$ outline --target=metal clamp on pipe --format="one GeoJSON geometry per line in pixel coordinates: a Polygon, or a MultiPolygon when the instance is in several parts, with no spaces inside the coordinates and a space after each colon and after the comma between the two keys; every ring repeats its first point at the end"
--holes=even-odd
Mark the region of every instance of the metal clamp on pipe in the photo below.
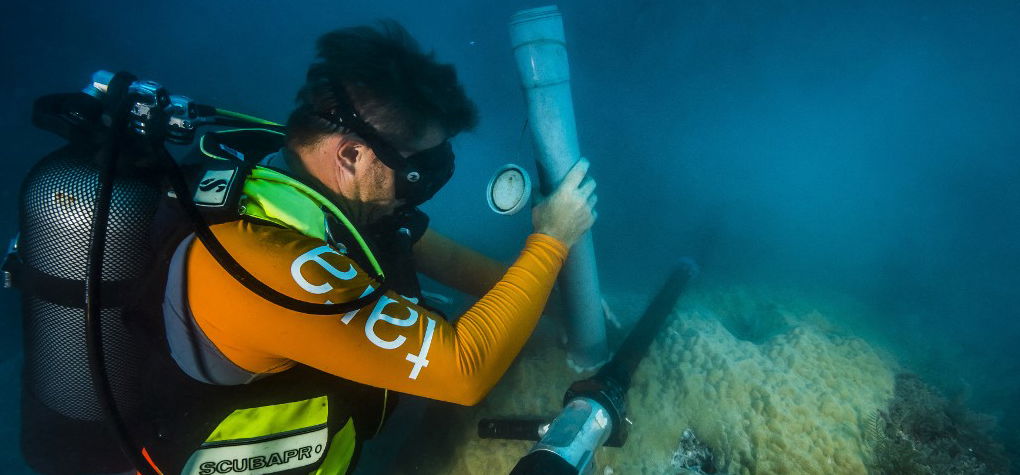
{"type": "Polygon", "coordinates": [[[628,435],[625,413],[625,390],[613,381],[604,381],[593,378],[574,382],[565,394],[563,412],[549,425],[538,419],[484,419],[479,422],[478,430],[480,438],[490,438],[539,441],[514,469],[513,474],[537,473],[589,474],[594,469],[593,456],[596,449],[602,445],[622,447],[628,435]]]}
{"type": "Polygon", "coordinates": [[[547,474],[589,474],[594,472],[594,452],[610,437],[614,424],[607,409],[596,400],[585,397],[572,398],[552,423],[541,441],[536,444],[527,455],[520,460],[511,473],[515,475],[540,473],[547,474]]]}
{"type": "Polygon", "coordinates": [[[605,410],[610,422],[611,430],[603,445],[614,447],[622,447],[628,438],[628,426],[626,416],[626,388],[613,379],[591,378],[574,382],[567,391],[564,397],[564,404],[566,408],[573,401],[579,399],[587,399],[595,402],[605,410]]]}
{"type": "Polygon", "coordinates": [[[479,437],[527,440],[542,437],[514,468],[512,474],[540,473],[545,474],[588,474],[594,471],[594,453],[600,446],[623,447],[628,437],[630,423],[626,416],[626,394],[629,389],[632,376],[657,335],[665,325],[687,284],[698,272],[698,266],[692,260],[682,259],[674,269],[663,286],[653,299],[612,359],[593,377],[573,383],[564,395],[565,407],[547,428],[534,419],[505,420],[487,419],[480,421],[478,429],[479,437]]]}

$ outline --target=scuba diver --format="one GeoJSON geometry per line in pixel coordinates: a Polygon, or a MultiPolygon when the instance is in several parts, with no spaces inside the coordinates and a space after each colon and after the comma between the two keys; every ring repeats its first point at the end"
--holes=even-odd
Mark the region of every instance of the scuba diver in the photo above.
{"type": "MultiPolygon", "coordinates": [[[[184,170],[193,187],[193,209],[200,209],[209,227],[191,227],[182,192],[165,190],[151,229],[156,258],[124,318],[134,335],[145,335],[138,379],[141,407],[124,419],[141,452],[91,467],[82,464],[62,473],[94,473],[136,470],[146,473],[346,473],[353,467],[362,442],[380,431],[400,392],[469,406],[478,403],[500,379],[533,331],[570,247],[596,221],[594,182],[587,174],[588,162],[581,160],[551,194],[532,209],[534,230],[509,268],[429,228],[428,219],[417,207],[431,198],[452,176],[455,158],[449,139],[476,125],[476,112],[450,65],[439,63],[395,23],[335,30],[318,38],[317,53],[284,131],[267,125],[206,133],[184,170]],[[451,322],[423,300],[416,276],[418,272],[479,299],[451,322]]],[[[22,441],[25,452],[48,452],[46,436],[38,434],[22,441]]]]}

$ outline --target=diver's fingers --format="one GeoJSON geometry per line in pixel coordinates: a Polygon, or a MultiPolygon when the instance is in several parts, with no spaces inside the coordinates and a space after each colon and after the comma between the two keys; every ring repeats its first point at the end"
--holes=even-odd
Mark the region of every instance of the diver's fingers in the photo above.
{"type": "Polygon", "coordinates": [[[587,159],[581,158],[567,173],[561,183],[560,187],[568,190],[577,188],[585,177],[590,165],[587,159]]]}
{"type": "Polygon", "coordinates": [[[595,180],[590,177],[586,177],[577,190],[578,194],[582,199],[586,199],[593,194],[596,186],[595,180]]]}
{"type": "Polygon", "coordinates": [[[593,193],[588,197],[587,201],[588,207],[593,210],[595,206],[598,200],[598,199],[597,195],[593,193]]]}

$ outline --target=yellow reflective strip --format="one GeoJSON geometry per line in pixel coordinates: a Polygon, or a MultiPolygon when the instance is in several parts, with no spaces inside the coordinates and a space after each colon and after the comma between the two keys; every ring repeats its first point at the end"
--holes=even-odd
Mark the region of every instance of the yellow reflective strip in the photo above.
{"type": "Polygon", "coordinates": [[[356,434],[352,419],[348,419],[347,423],[344,426],[331,440],[326,456],[319,468],[310,475],[332,475],[345,474],[354,455],[356,443],[356,434]]]}
{"type": "Polygon", "coordinates": [[[251,475],[266,473],[273,473],[317,466],[323,460],[329,441],[329,429],[322,424],[319,429],[308,432],[299,431],[292,435],[264,440],[245,440],[238,443],[228,442],[221,444],[207,444],[190,455],[180,475],[244,474],[251,475]]]}
{"type": "Polygon", "coordinates": [[[316,426],[327,422],[328,412],[328,396],[321,396],[315,398],[296,402],[236,410],[220,423],[206,440],[206,443],[259,437],[316,426]]]}

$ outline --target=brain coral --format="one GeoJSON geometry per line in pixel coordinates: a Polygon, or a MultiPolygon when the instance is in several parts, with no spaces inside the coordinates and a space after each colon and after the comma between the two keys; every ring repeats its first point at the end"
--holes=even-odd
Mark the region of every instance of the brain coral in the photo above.
{"type": "MultiPolygon", "coordinates": [[[[684,427],[692,427],[702,441],[714,449],[717,465],[729,473],[866,473],[868,451],[863,430],[867,418],[887,405],[894,388],[893,372],[863,340],[832,335],[791,315],[784,316],[784,330],[758,343],[739,339],[722,324],[726,320],[705,309],[679,314],[664,336],[657,341],[650,356],[641,367],[629,395],[636,433],[647,432],[639,438],[659,438],[676,441],[684,427]],[[645,432],[646,425],[655,427],[645,432]]],[[[628,456],[622,456],[617,463],[627,465],[628,456]]],[[[665,469],[648,473],[666,473],[665,469]]]]}
{"type": "MultiPolygon", "coordinates": [[[[890,401],[894,386],[893,372],[864,340],[837,335],[825,329],[824,319],[815,311],[791,312],[757,295],[751,298],[740,292],[687,295],[668,327],[662,332],[636,374],[628,396],[631,431],[625,448],[601,448],[596,457],[600,474],[676,474],[678,469],[669,465],[685,428],[692,428],[699,439],[713,449],[719,471],[731,474],[822,473],[867,473],[866,464],[869,453],[863,432],[866,420],[890,401]]],[[[518,459],[527,452],[531,442],[479,440],[474,431],[479,418],[507,416],[546,416],[558,413],[564,389],[578,377],[568,369],[553,337],[538,335],[484,403],[474,408],[448,407],[424,421],[427,434],[417,439],[414,452],[432,454],[397,472],[479,474],[509,473],[518,459]]]]}

